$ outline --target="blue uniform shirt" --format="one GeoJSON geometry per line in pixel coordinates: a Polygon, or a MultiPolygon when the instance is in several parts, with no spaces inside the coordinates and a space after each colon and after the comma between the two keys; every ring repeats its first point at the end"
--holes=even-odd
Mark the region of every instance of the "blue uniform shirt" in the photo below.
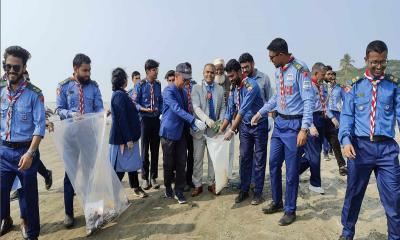
{"type": "Polygon", "coordinates": [[[238,98],[236,88],[232,86],[229,97],[228,102],[228,106],[225,115],[225,119],[231,122],[233,118],[235,113],[239,113],[242,117],[242,122],[246,124],[250,124],[252,117],[260,110],[263,105],[263,100],[260,93],[260,89],[257,83],[254,79],[250,78],[245,78],[247,79],[242,80],[240,87],[239,95],[239,99],[238,98]],[[237,100],[239,100],[240,106],[239,107],[239,111],[237,111],[237,100]]]}
{"type": "MultiPolygon", "coordinates": [[[[33,136],[39,136],[44,137],[45,133],[45,116],[44,99],[41,90],[30,83],[29,82],[25,89],[14,104],[12,118],[11,117],[10,136],[9,142],[28,142],[32,140],[33,136]]],[[[0,84],[0,95],[1,117],[1,125],[0,132],[2,140],[6,140],[6,128],[7,114],[10,104],[8,100],[6,82],[2,81],[0,84]]],[[[15,96],[20,87],[14,91],[11,92],[11,96],[15,96]]]]}
{"type": "MultiPolygon", "coordinates": [[[[370,119],[372,95],[372,84],[365,76],[354,83],[351,90],[345,95],[340,121],[341,122],[339,130],[339,139],[342,145],[351,144],[351,139],[353,136],[362,137],[370,137],[370,119]]],[[[400,121],[400,88],[397,82],[397,78],[390,75],[385,75],[385,78],[378,84],[377,91],[377,98],[374,135],[377,136],[395,137],[395,123],[400,121]]]]}
{"type": "Polygon", "coordinates": [[[274,95],[259,111],[263,118],[266,118],[268,111],[277,110],[279,114],[292,115],[303,115],[301,128],[310,128],[313,118],[312,114],[314,107],[314,92],[312,85],[308,68],[305,64],[296,59],[294,59],[285,66],[286,69],[283,74],[285,97],[285,109],[281,109],[280,102],[280,80],[281,68],[277,68],[275,76],[276,78],[276,90],[274,95]]]}
{"type": "MultiPolygon", "coordinates": [[[[329,111],[334,111],[341,112],[342,108],[342,104],[344,97],[345,92],[344,91],[342,87],[338,84],[335,84],[331,90],[329,90],[330,92],[329,96],[328,94],[327,105],[327,109],[331,110],[329,111]]],[[[330,88],[330,86],[327,86],[327,88],[330,88]]]]}
{"type": "MultiPolygon", "coordinates": [[[[68,118],[70,118],[73,112],[79,112],[79,107],[80,103],[79,98],[79,87],[76,81],[70,78],[69,78],[59,83],[57,90],[56,107],[56,111],[60,117],[61,120],[68,118]]],[[[100,112],[104,111],[103,103],[101,93],[97,83],[91,79],[90,82],[83,85],[84,105],[84,113],[89,113],[100,112]]]]}
{"type": "Polygon", "coordinates": [[[256,69],[255,70],[255,75],[254,77],[250,77],[257,81],[255,82],[259,85],[260,91],[260,93],[264,103],[269,101],[268,100],[273,96],[273,94],[269,77],[264,73],[256,69]]]}
{"type": "Polygon", "coordinates": [[[136,106],[138,110],[141,117],[159,117],[162,111],[163,103],[163,99],[161,89],[161,83],[157,80],[153,82],[154,100],[154,108],[158,109],[158,111],[152,113],[142,112],[141,113],[140,108],[151,108],[151,93],[150,95],[151,88],[151,84],[148,80],[144,79],[141,82],[135,85],[136,89],[137,96],[135,100],[136,106]]]}
{"type": "Polygon", "coordinates": [[[312,83],[314,95],[313,101],[314,99],[314,107],[313,112],[319,112],[323,111],[323,108],[320,95],[319,92],[319,88],[316,84],[312,83]]]}

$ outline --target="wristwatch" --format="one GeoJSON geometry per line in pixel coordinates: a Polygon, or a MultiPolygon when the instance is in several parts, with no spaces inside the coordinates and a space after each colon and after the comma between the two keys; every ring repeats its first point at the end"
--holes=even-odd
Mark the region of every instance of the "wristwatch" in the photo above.
{"type": "Polygon", "coordinates": [[[28,149],[27,153],[31,155],[33,157],[35,157],[36,153],[36,151],[31,151],[33,150],[28,149]]]}
{"type": "Polygon", "coordinates": [[[309,129],[307,128],[301,128],[301,131],[305,131],[308,135],[309,132],[309,129]]]}

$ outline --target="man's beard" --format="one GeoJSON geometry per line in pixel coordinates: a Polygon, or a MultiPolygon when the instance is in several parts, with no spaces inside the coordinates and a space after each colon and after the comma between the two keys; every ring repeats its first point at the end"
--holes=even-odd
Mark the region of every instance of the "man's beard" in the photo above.
{"type": "Polygon", "coordinates": [[[225,75],[223,74],[221,75],[215,75],[215,77],[214,81],[219,84],[221,85],[222,84],[225,82],[225,75]]]}
{"type": "Polygon", "coordinates": [[[18,76],[15,80],[10,80],[8,74],[6,75],[6,79],[8,79],[9,83],[12,85],[18,84],[23,77],[23,75],[22,74],[18,76]]]}
{"type": "Polygon", "coordinates": [[[77,80],[78,80],[80,84],[85,85],[89,83],[90,81],[90,77],[87,79],[83,78],[79,76],[77,76],[77,80]]]}

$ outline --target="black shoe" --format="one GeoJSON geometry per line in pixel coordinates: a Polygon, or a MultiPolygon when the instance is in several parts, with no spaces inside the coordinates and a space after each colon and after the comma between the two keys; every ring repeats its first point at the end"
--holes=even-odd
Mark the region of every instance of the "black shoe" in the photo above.
{"type": "Polygon", "coordinates": [[[243,201],[249,197],[249,193],[248,192],[240,191],[239,194],[235,199],[235,203],[239,203],[243,201]]]}
{"type": "Polygon", "coordinates": [[[342,176],[346,176],[348,171],[346,166],[341,166],[339,169],[339,174],[342,176]]]}
{"type": "Polygon", "coordinates": [[[151,185],[148,180],[143,180],[142,187],[142,189],[147,190],[149,190],[151,187],[151,185]]]}
{"type": "Polygon", "coordinates": [[[21,224],[20,227],[21,234],[23,238],[24,239],[28,239],[29,238],[27,233],[25,224],[21,224]]]}
{"type": "Polygon", "coordinates": [[[49,190],[51,187],[53,183],[52,178],[52,172],[51,170],[47,170],[48,175],[46,179],[45,177],[45,186],[46,190],[49,190]]]}
{"type": "Polygon", "coordinates": [[[135,195],[141,198],[145,198],[148,197],[148,194],[140,187],[136,188],[133,189],[135,195]]]}
{"type": "Polygon", "coordinates": [[[173,191],[171,187],[166,187],[165,194],[165,198],[168,198],[173,199],[174,197],[173,191]]]}
{"type": "Polygon", "coordinates": [[[179,204],[183,204],[187,203],[186,199],[182,192],[176,192],[175,194],[175,198],[178,202],[179,204]]]}
{"type": "Polygon", "coordinates": [[[282,226],[286,226],[292,224],[296,219],[296,214],[294,213],[291,214],[285,213],[283,217],[279,220],[279,225],[282,226]]]}
{"type": "Polygon", "coordinates": [[[353,240],[353,237],[346,237],[342,235],[343,236],[340,236],[339,240],[353,240]]]}
{"type": "Polygon", "coordinates": [[[12,193],[10,196],[10,201],[13,201],[18,199],[18,190],[16,190],[13,192],[12,193]]]}
{"type": "Polygon", "coordinates": [[[251,202],[251,205],[258,205],[263,202],[264,199],[262,198],[262,194],[254,194],[254,196],[251,202]]]}
{"type": "Polygon", "coordinates": [[[12,229],[13,225],[13,221],[11,217],[9,217],[7,218],[2,220],[1,223],[0,232],[0,236],[2,236],[9,232],[12,229]]]}
{"type": "Polygon", "coordinates": [[[65,217],[64,221],[64,225],[66,228],[70,228],[74,226],[74,219],[73,217],[66,214],[65,217]]]}
{"type": "Polygon", "coordinates": [[[273,201],[269,203],[266,207],[262,208],[263,213],[266,214],[271,214],[283,211],[283,203],[281,202],[277,204],[273,201]]]}
{"type": "Polygon", "coordinates": [[[159,187],[161,186],[157,183],[156,179],[151,179],[151,184],[152,188],[157,189],[161,188],[159,187]]]}

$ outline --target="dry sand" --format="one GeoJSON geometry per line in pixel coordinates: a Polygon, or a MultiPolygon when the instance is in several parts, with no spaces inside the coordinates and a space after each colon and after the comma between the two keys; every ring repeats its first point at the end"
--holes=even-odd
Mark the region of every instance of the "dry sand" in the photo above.
{"type": "MultiPolygon", "coordinates": [[[[180,205],[174,200],[163,198],[163,189],[149,191],[150,197],[143,199],[136,198],[127,184],[127,177],[122,181],[132,205],[116,221],[107,225],[88,239],[262,239],[338,239],[341,232],[340,216],[346,187],[346,177],[339,177],[336,161],[331,156],[331,161],[322,161],[322,178],[325,195],[318,195],[308,190],[309,173],[305,173],[301,178],[298,201],[297,221],[290,226],[280,227],[277,222],[283,214],[265,215],[260,210],[271,198],[268,167],[266,177],[264,192],[265,203],[258,206],[250,206],[250,199],[240,204],[235,204],[234,199],[238,191],[232,188],[225,189],[220,196],[214,196],[206,191],[199,197],[193,198],[187,193],[188,204],[180,205]]],[[[40,239],[87,239],[85,235],[85,223],[82,208],[75,197],[75,208],[76,224],[74,228],[69,230],[64,228],[62,222],[64,218],[63,189],[63,179],[64,173],[63,164],[56,151],[51,137],[47,135],[40,147],[42,159],[46,166],[53,171],[53,188],[49,191],[45,191],[43,178],[38,174],[40,204],[41,232],[40,239]]],[[[372,175],[363,203],[356,230],[356,239],[387,239],[386,219],[383,208],[380,203],[374,176],[372,175]]],[[[12,201],[11,208],[15,226],[11,232],[1,238],[5,240],[12,239],[21,239],[19,228],[19,212],[18,201],[12,201]]],[[[238,168],[237,149],[236,145],[235,176],[237,177],[238,168]]],[[[159,173],[162,177],[162,159],[160,155],[159,173]]]]}

